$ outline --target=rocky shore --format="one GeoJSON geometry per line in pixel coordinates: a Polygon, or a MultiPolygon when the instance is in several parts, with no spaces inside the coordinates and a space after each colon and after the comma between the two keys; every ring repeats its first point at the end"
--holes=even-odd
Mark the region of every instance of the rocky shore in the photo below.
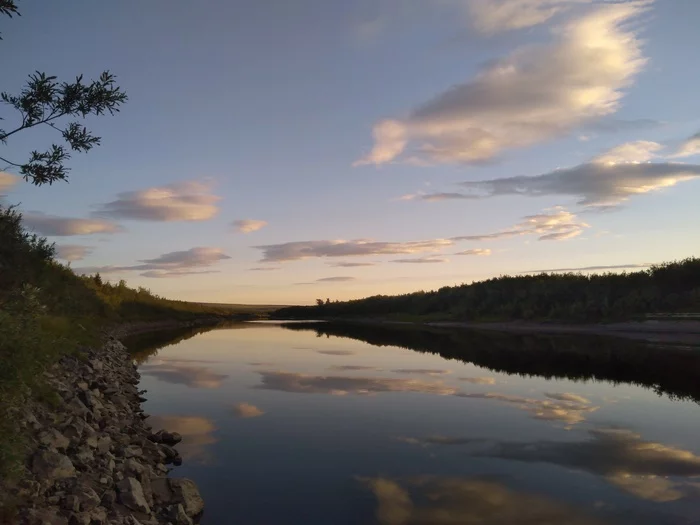
{"type": "Polygon", "coordinates": [[[187,525],[198,523],[204,508],[204,503],[194,482],[184,478],[168,477],[169,465],[178,465],[182,460],[173,446],[182,439],[178,434],[161,431],[153,433],[141,406],[144,392],[138,390],[139,374],[124,345],[111,336],[101,348],[63,359],[46,372],[46,381],[57,394],[50,403],[31,402],[16,410],[15,416],[26,432],[29,452],[23,471],[14,486],[1,488],[17,507],[16,517],[9,523],[27,525],[154,525],[158,524],[187,525]]]}

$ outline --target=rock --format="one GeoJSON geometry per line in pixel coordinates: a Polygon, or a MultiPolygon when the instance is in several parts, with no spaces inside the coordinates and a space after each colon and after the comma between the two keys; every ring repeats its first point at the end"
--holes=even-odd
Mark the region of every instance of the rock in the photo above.
{"type": "Polygon", "coordinates": [[[127,458],[139,457],[143,456],[143,450],[141,447],[133,446],[129,446],[125,448],[124,452],[124,456],[127,458]]]}
{"type": "Polygon", "coordinates": [[[69,518],[68,523],[70,525],[91,525],[91,518],[90,513],[86,512],[82,512],[80,513],[72,513],[69,518]]]}
{"type": "Polygon", "coordinates": [[[80,390],[84,391],[88,390],[88,385],[86,382],[82,381],[81,382],[77,382],[76,385],[80,390]]]}
{"type": "Polygon", "coordinates": [[[95,509],[90,513],[91,520],[90,525],[104,525],[108,524],[108,518],[106,509],[102,508],[103,507],[99,507],[95,509]]]}
{"type": "Polygon", "coordinates": [[[118,483],[117,487],[119,491],[119,498],[122,504],[128,508],[133,510],[150,514],[150,507],[146,501],[141,483],[133,477],[127,477],[118,483]]]}
{"type": "Polygon", "coordinates": [[[98,438],[95,436],[90,436],[86,438],[85,442],[90,448],[97,449],[98,445],[98,438]]]}
{"type": "Polygon", "coordinates": [[[64,509],[73,512],[78,512],[80,509],[80,501],[77,495],[69,495],[64,499],[63,506],[64,509]]]}
{"type": "Polygon", "coordinates": [[[165,477],[159,477],[151,480],[151,484],[152,494],[155,502],[162,505],[168,504],[174,501],[174,494],[170,486],[170,480],[165,477]]]}
{"type": "Polygon", "coordinates": [[[50,448],[63,452],[67,449],[71,441],[55,428],[52,428],[39,434],[39,442],[44,445],[50,448]]]}
{"type": "Polygon", "coordinates": [[[169,521],[175,525],[193,525],[193,521],[186,513],[182,504],[176,504],[178,505],[173,505],[167,508],[166,512],[166,516],[169,521]]]}
{"type": "Polygon", "coordinates": [[[179,433],[175,432],[168,432],[164,430],[160,430],[154,434],[149,435],[148,439],[154,442],[172,446],[182,441],[182,437],[179,433]]]}
{"type": "Polygon", "coordinates": [[[41,509],[30,509],[27,513],[27,519],[22,523],[26,523],[29,525],[68,525],[69,523],[66,519],[59,515],[59,509],[56,507],[48,507],[41,509]]]}
{"type": "Polygon", "coordinates": [[[65,455],[55,452],[47,450],[42,450],[35,454],[32,464],[32,470],[39,479],[51,482],[54,480],[72,477],[76,475],[75,467],[69,458],[65,455]]]}
{"type": "Polygon", "coordinates": [[[97,447],[99,454],[105,454],[109,452],[111,448],[112,442],[111,438],[108,436],[104,436],[106,437],[101,437],[97,439],[97,447]]]}
{"type": "Polygon", "coordinates": [[[89,465],[94,459],[94,455],[91,449],[86,446],[81,446],[78,450],[74,455],[74,457],[80,464],[85,465],[89,465]]]}
{"type": "Polygon", "coordinates": [[[195,483],[191,480],[186,478],[174,478],[170,480],[170,487],[173,492],[176,501],[182,504],[188,517],[194,517],[202,513],[204,509],[204,502],[195,483]]]}
{"type": "Polygon", "coordinates": [[[113,506],[117,499],[116,491],[111,490],[107,490],[102,496],[101,500],[101,504],[103,507],[110,508],[113,506]]]}
{"type": "Polygon", "coordinates": [[[75,494],[78,498],[80,502],[80,511],[89,511],[95,508],[100,505],[101,499],[98,495],[92,488],[87,486],[83,486],[78,489],[75,494]]]}

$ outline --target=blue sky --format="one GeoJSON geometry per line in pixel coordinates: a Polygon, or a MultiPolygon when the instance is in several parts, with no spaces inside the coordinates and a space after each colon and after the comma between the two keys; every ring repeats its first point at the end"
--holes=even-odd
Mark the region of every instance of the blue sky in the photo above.
{"type": "MultiPolygon", "coordinates": [[[[2,91],[19,92],[27,74],[38,69],[67,80],[80,73],[94,78],[105,68],[115,73],[130,99],[116,117],[91,119],[88,125],[104,138],[101,147],[72,159],[70,183],[36,188],[1,174],[0,190],[6,203],[20,203],[29,226],[54,241],[73,267],[145,287],[172,298],[241,303],[310,303],[317,297],[344,299],[379,293],[400,293],[533,270],[641,265],[697,255],[700,181],[700,114],[694,53],[700,44],[695,22],[700,18],[700,3],[683,1],[499,0],[410,0],[219,2],[150,1],[82,2],[19,2],[23,17],[1,20],[4,52],[2,91]]],[[[1,155],[14,161],[56,139],[47,129],[13,135],[1,155]]],[[[13,117],[5,108],[6,128],[13,117]]]]}

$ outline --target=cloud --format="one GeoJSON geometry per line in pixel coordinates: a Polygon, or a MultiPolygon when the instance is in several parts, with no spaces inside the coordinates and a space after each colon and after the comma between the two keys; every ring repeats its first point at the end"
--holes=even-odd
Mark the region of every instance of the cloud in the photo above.
{"type": "Polygon", "coordinates": [[[326,355],[339,356],[346,356],[353,355],[356,353],[355,352],[347,350],[318,350],[317,353],[326,355]]]}
{"type": "Polygon", "coordinates": [[[268,225],[268,221],[248,219],[242,220],[235,220],[232,224],[236,230],[240,233],[248,234],[259,230],[263,228],[268,225]]]}
{"type": "Polygon", "coordinates": [[[459,380],[474,384],[481,384],[492,385],[496,384],[495,378],[491,377],[460,377],[459,380]]]}
{"type": "Polygon", "coordinates": [[[632,142],[624,143],[613,148],[601,155],[592,159],[593,163],[608,165],[612,165],[630,163],[636,164],[649,161],[658,156],[657,152],[664,148],[661,144],[649,141],[636,141],[632,142]]]}
{"type": "Polygon", "coordinates": [[[169,383],[182,384],[192,388],[215,389],[220,387],[228,375],[221,374],[214,372],[211,368],[202,366],[196,366],[179,360],[153,359],[145,363],[140,365],[139,369],[142,374],[153,377],[169,383]]]}
{"type": "Polygon", "coordinates": [[[156,258],[140,260],[140,264],[128,266],[111,266],[75,268],[76,273],[86,274],[101,273],[115,273],[135,271],[140,271],[142,276],[154,278],[167,278],[209,273],[216,273],[216,271],[205,269],[223,260],[232,258],[224,253],[220,248],[208,247],[196,247],[186,250],[166,253],[156,258]]]}
{"type": "Polygon", "coordinates": [[[566,468],[589,472],[603,476],[609,482],[638,497],[659,502],[673,501],[689,496],[700,497],[700,483],[691,480],[700,476],[700,457],[689,451],[642,439],[639,434],[623,429],[597,429],[589,431],[589,440],[560,442],[548,441],[526,442],[498,442],[490,448],[477,453],[476,455],[534,463],[552,463],[566,468]]]}
{"type": "Polygon", "coordinates": [[[455,241],[475,241],[494,240],[525,235],[537,235],[539,241],[557,241],[570,239],[579,236],[589,225],[578,220],[576,215],[561,207],[554,207],[539,214],[527,216],[522,221],[511,228],[487,234],[463,236],[451,238],[455,241]]]}
{"type": "Polygon", "coordinates": [[[262,382],[254,388],[295,393],[344,395],[351,394],[372,394],[388,392],[416,392],[440,395],[453,395],[457,390],[440,382],[433,382],[411,379],[335,376],[316,376],[297,373],[278,371],[274,371],[261,372],[262,382]]]}
{"type": "Polygon", "coordinates": [[[472,26],[484,33],[493,33],[510,30],[524,29],[545,23],[556,15],[569,9],[575,5],[587,3],[591,0],[472,0],[466,3],[472,26]]]}
{"type": "Polygon", "coordinates": [[[457,393],[456,396],[471,399],[478,399],[493,400],[512,405],[530,414],[533,418],[538,419],[565,423],[567,425],[573,425],[584,421],[587,414],[598,410],[599,406],[592,406],[589,400],[583,397],[568,393],[560,394],[545,394],[549,399],[537,399],[498,393],[457,393]]]}
{"type": "Polygon", "coordinates": [[[177,432],[182,435],[183,439],[177,446],[178,451],[185,460],[200,463],[209,463],[212,459],[208,446],[216,443],[219,440],[212,435],[216,428],[214,424],[210,419],[199,416],[159,416],[155,415],[149,418],[149,423],[152,427],[154,432],[161,429],[171,432],[177,432]]]}
{"type": "Polygon", "coordinates": [[[400,259],[389,261],[393,263],[414,264],[437,263],[446,263],[450,261],[444,258],[440,258],[432,256],[427,257],[415,258],[400,259]]]}
{"type": "Polygon", "coordinates": [[[328,368],[332,370],[347,371],[361,371],[372,370],[379,371],[383,369],[371,366],[355,365],[335,365],[328,368]]]}
{"type": "Polygon", "coordinates": [[[376,266],[376,264],[374,263],[351,262],[340,262],[338,263],[328,263],[329,266],[336,267],[350,268],[359,267],[365,267],[376,266]]]}
{"type": "Polygon", "coordinates": [[[248,403],[238,403],[232,408],[234,415],[240,418],[252,418],[262,416],[265,412],[253,405],[248,403]]]}
{"type": "Polygon", "coordinates": [[[451,370],[437,369],[432,369],[410,368],[405,368],[403,369],[397,369],[391,370],[392,373],[405,374],[411,374],[424,375],[435,376],[451,374],[451,370]]]}
{"type": "Polygon", "coordinates": [[[70,261],[75,261],[83,259],[90,254],[91,254],[94,249],[93,247],[89,246],[70,244],[56,245],[56,254],[59,259],[70,261]]]}
{"type": "Polygon", "coordinates": [[[357,279],[356,278],[348,276],[336,276],[334,277],[330,277],[317,279],[316,282],[347,282],[354,281],[357,279]]]}
{"type": "MultiPolygon", "coordinates": [[[[680,158],[698,155],[700,155],[700,132],[692,137],[683,142],[681,145],[673,155],[670,156],[673,158],[680,158]]],[[[0,192],[2,189],[0,181],[0,192]]]]}
{"type": "MultiPolygon", "coordinates": [[[[456,85],[413,110],[406,118],[383,120],[374,125],[374,147],[369,154],[357,161],[354,165],[373,164],[378,165],[395,161],[407,153],[405,160],[421,163],[477,163],[491,160],[505,150],[525,147],[565,135],[575,128],[616,112],[626,89],[646,64],[637,34],[629,23],[651,4],[644,0],[636,2],[619,2],[594,5],[582,16],[553,31],[555,41],[548,45],[523,47],[507,57],[490,63],[473,80],[456,85]]],[[[501,5],[530,5],[528,13],[546,17],[556,9],[555,3],[537,2],[517,2],[512,0],[501,5]]],[[[527,17],[501,17],[501,25],[508,25],[527,17]]],[[[483,5],[498,5],[491,1],[483,5]]]]}
{"type": "Polygon", "coordinates": [[[248,271],[273,271],[281,269],[278,267],[256,267],[248,269],[248,271]]]}
{"type": "Polygon", "coordinates": [[[16,184],[19,182],[19,177],[16,176],[9,173],[0,171],[0,195],[2,195],[6,192],[10,190],[16,184]]]}
{"type": "Polygon", "coordinates": [[[574,272],[597,271],[624,269],[635,269],[648,268],[651,264],[624,264],[620,265],[596,266],[581,267],[537,270],[521,272],[521,274],[538,273],[569,273],[574,272]]]}
{"type": "Polygon", "coordinates": [[[115,223],[109,221],[98,219],[87,219],[55,216],[46,214],[39,212],[29,212],[23,214],[23,223],[40,235],[53,236],[64,236],[118,233],[124,231],[122,227],[115,223]]]}
{"type": "Polygon", "coordinates": [[[221,198],[212,194],[210,186],[200,182],[188,181],[137,191],[119,193],[117,200],[101,205],[95,213],[96,216],[139,220],[168,222],[179,221],[204,221],[212,218],[219,212],[216,203],[221,198]]]}
{"type": "Polygon", "coordinates": [[[492,253],[491,249],[482,249],[476,248],[478,249],[470,249],[455,253],[454,255],[463,256],[488,256],[492,253]]]}
{"type": "Polygon", "coordinates": [[[482,198],[486,198],[505,195],[519,195],[536,197],[547,196],[568,196],[576,198],[579,205],[593,207],[615,207],[626,201],[631,197],[660,190],[700,177],[700,165],[688,165],[668,162],[607,164],[595,162],[590,162],[570,168],[561,169],[535,176],[521,176],[461,183],[466,187],[479,193],[482,198]]]}
{"type": "Polygon", "coordinates": [[[441,525],[469,524],[490,525],[563,525],[603,525],[601,521],[588,516],[583,510],[535,494],[514,490],[499,482],[485,479],[429,476],[417,476],[404,478],[358,478],[377,498],[376,520],[379,525],[416,525],[420,524],[441,525]]]}
{"type": "Polygon", "coordinates": [[[435,240],[404,242],[382,242],[366,240],[354,240],[350,241],[336,240],[303,241],[269,245],[255,246],[264,253],[261,262],[278,262],[302,260],[311,258],[386,255],[413,254],[431,252],[436,252],[445,247],[452,245],[453,241],[445,239],[435,239],[435,240]]]}

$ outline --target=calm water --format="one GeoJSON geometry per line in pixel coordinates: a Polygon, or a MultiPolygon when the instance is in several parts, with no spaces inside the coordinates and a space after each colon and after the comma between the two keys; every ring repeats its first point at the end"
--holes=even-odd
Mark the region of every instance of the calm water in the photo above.
{"type": "Polygon", "coordinates": [[[617,341],[480,335],[458,332],[389,328],[353,328],[306,324],[283,326],[253,322],[172,340],[162,333],[132,343],[141,366],[141,387],[148,389],[146,408],[153,424],[183,433],[184,442],[178,447],[186,462],[175,473],[196,480],[207,503],[203,524],[408,525],[700,524],[700,365],[695,351],[648,348],[617,341]]]}

